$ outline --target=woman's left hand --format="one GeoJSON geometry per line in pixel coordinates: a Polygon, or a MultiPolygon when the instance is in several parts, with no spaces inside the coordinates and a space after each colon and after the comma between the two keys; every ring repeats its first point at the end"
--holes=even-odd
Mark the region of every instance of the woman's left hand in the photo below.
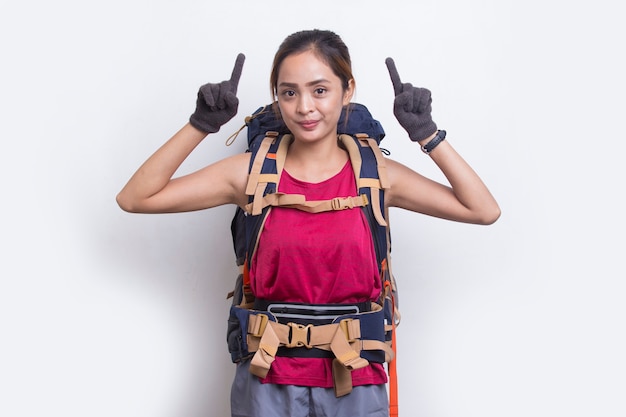
{"type": "Polygon", "coordinates": [[[393,86],[395,95],[394,106],[394,114],[399,122],[408,133],[411,141],[420,141],[428,138],[434,134],[437,130],[437,126],[432,119],[431,113],[432,109],[431,104],[432,102],[431,93],[428,89],[415,87],[409,83],[402,83],[394,62],[392,58],[386,58],[386,62],[393,86]]]}

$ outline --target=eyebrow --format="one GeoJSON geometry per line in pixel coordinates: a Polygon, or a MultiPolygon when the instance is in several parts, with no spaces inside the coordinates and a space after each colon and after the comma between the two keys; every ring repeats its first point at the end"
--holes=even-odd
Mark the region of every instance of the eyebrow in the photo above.
{"type": "MultiPolygon", "coordinates": [[[[325,79],[320,79],[316,80],[306,83],[305,86],[311,86],[319,84],[327,83],[331,82],[329,80],[325,79]]],[[[296,88],[298,85],[294,83],[282,82],[279,85],[279,87],[285,87],[296,88]]]]}

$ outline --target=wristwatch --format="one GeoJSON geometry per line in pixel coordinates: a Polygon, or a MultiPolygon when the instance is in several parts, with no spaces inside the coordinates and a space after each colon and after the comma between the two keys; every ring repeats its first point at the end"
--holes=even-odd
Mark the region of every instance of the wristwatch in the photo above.
{"type": "Polygon", "coordinates": [[[422,146],[421,147],[422,151],[427,154],[431,154],[429,153],[444,140],[446,136],[446,131],[444,130],[438,130],[436,136],[426,144],[422,146]]]}

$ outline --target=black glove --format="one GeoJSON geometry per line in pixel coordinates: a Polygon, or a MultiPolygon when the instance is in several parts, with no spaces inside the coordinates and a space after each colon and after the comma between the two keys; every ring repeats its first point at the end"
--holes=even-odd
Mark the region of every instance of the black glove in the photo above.
{"type": "Polygon", "coordinates": [[[430,91],[425,88],[414,87],[409,83],[402,84],[394,62],[392,58],[386,58],[386,62],[393,86],[395,95],[394,106],[394,114],[401,125],[408,133],[411,141],[419,141],[425,139],[437,131],[437,126],[433,121],[431,115],[432,108],[431,107],[432,100],[430,91]]]}
{"type": "Polygon", "coordinates": [[[201,86],[198,93],[195,112],[190,117],[189,122],[195,128],[208,134],[217,132],[220,128],[237,114],[239,101],[236,95],[238,85],[246,55],[240,53],[237,57],[230,79],[217,84],[209,83],[201,86]]]}

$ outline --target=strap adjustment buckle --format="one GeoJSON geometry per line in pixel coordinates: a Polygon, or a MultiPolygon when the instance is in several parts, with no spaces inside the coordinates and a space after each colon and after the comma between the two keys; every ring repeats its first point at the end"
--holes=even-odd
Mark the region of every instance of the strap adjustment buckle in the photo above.
{"type": "Polygon", "coordinates": [[[335,211],[347,209],[352,209],[357,206],[363,205],[364,206],[368,204],[367,195],[363,194],[355,197],[336,197],[330,200],[331,209],[335,211]]]}
{"type": "Polygon", "coordinates": [[[264,333],[269,320],[268,316],[265,314],[255,314],[255,320],[250,320],[248,332],[252,337],[261,338],[264,333]]]}
{"type": "Polygon", "coordinates": [[[342,319],[339,323],[339,326],[349,344],[361,337],[358,325],[358,321],[354,321],[351,317],[346,319],[342,319]],[[355,324],[358,326],[355,328],[355,324]]]}

